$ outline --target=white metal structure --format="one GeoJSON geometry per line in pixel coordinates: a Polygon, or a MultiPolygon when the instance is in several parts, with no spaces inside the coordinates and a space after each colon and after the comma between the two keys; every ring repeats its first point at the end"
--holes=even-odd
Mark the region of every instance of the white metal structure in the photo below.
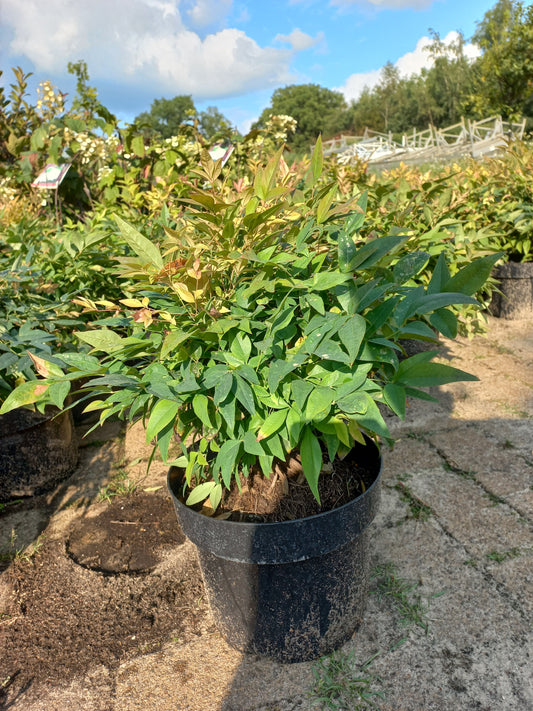
{"type": "Polygon", "coordinates": [[[366,129],[363,137],[342,136],[323,143],[324,155],[338,154],[338,162],[345,164],[361,159],[371,164],[385,165],[399,162],[416,163],[451,160],[467,155],[477,157],[492,153],[504,147],[510,138],[522,139],[525,128],[525,119],[520,123],[506,122],[498,115],[479,121],[474,121],[462,119],[460,123],[441,129],[431,126],[423,131],[414,130],[403,135],[400,142],[393,140],[392,133],[384,134],[366,129]]]}

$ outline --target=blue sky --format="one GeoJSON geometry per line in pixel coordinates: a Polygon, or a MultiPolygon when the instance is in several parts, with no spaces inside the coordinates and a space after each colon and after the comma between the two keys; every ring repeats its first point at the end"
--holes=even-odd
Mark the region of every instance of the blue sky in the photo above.
{"type": "MultiPolygon", "coordinates": [[[[68,61],[86,60],[92,85],[97,87],[101,102],[124,121],[130,121],[157,98],[191,94],[198,110],[215,105],[243,132],[268,104],[274,89],[291,84],[313,83],[343,92],[348,100],[356,99],[364,85],[373,86],[379,79],[379,70],[389,60],[405,75],[418,71],[429,59],[423,49],[431,28],[450,42],[459,30],[469,39],[485,13],[497,0],[0,0],[0,68],[4,73],[0,80],[6,87],[12,80],[11,67],[16,66],[34,74],[29,86],[33,96],[38,82],[47,79],[72,97],[76,83],[67,70],[68,61]]],[[[475,57],[476,47],[467,49],[475,57]]]]}

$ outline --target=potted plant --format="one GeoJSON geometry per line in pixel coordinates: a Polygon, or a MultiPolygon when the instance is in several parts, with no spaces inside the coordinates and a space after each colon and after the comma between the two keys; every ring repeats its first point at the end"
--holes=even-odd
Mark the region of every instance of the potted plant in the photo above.
{"type": "MultiPolygon", "coordinates": [[[[94,399],[88,408],[101,411],[100,422],[114,415],[134,420],[145,417],[147,437],[171,466],[169,485],[184,532],[197,544],[213,615],[228,640],[238,648],[290,661],[309,659],[328,652],[348,639],[361,620],[366,593],[366,530],[378,506],[381,464],[377,439],[391,441],[381,408],[404,417],[407,396],[431,398],[421,387],[476,378],[446,364],[432,362],[434,351],[399,360],[401,338],[433,339],[440,328],[456,333],[456,318],[448,306],[477,303],[472,295],[483,285],[497,256],[478,259],[451,277],[443,257],[439,258],[428,286],[416,283],[430,256],[422,251],[396,257],[406,237],[397,234],[364,241],[357,237],[364,220],[362,201],[334,202],[335,186],[316,187],[323,168],[319,141],[304,184],[286,168],[280,152],[256,174],[252,185],[233,190],[221,176],[221,166],[204,155],[174,228],[167,227],[167,243],[160,248],[118,218],[121,234],[138,256],[122,259],[122,273],[137,284],[137,296],[123,300],[112,317],[105,317],[77,337],[92,346],[91,354],[64,354],[62,382],[87,377],[86,390],[94,399]]],[[[55,372],[40,382],[39,394],[25,391],[23,401],[43,403],[57,379],[55,372]]],[[[23,404],[16,391],[3,407],[23,404]]]]}

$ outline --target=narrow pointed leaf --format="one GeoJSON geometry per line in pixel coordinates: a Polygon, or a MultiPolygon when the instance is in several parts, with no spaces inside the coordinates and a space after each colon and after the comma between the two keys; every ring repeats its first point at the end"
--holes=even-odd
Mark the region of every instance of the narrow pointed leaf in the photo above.
{"type": "Polygon", "coordinates": [[[116,214],[115,219],[119,227],[122,236],[138,257],[142,260],[145,265],[149,264],[161,270],[164,264],[162,256],[157,246],[150,240],[145,237],[133,227],[123,220],[116,214]]]}
{"type": "Polygon", "coordinates": [[[320,505],[320,498],[318,490],[318,483],[320,472],[322,468],[322,451],[318,440],[312,431],[308,426],[305,430],[300,447],[300,452],[302,463],[303,472],[311,490],[317,501],[320,505]]]}
{"type": "Polygon", "coordinates": [[[175,401],[165,400],[159,400],[155,405],[150,415],[146,430],[146,439],[147,443],[151,442],[153,438],[171,422],[176,417],[179,407],[179,403],[175,401]]]}

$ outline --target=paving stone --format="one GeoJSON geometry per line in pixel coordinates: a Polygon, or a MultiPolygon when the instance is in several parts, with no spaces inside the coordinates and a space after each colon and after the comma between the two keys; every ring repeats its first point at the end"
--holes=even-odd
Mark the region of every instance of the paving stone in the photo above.
{"type": "Polygon", "coordinates": [[[474,473],[477,479],[488,489],[498,496],[504,496],[511,493],[528,490],[533,483],[533,468],[526,463],[523,458],[511,449],[506,449],[502,446],[495,446],[494,441],[487,437],[474,426],[470,426],[441,433],[430,435],[429,440],[445,458],[450,465],[462,471],[474,473]]]}
{"type": "MultiPolygon", "coordinates": [[[[373,565],[393,561],[399,578],[422,583],[416,591],[431,597],[427,615],[429,630],[427,636],[420,628],[402,626],[392,595],[380,598],[372,594],[362,628],[343,650],[353,651],[359,664],[377,652],[381,652],[367,671],[381,678],[387,697],[378,705],[381,710],[448,711],[452,709],[483,709],[487,711],[526,711],[533,699],[528,688],[529,668],[527,625],[511,599],[481,569],[469,565],[468,554],[462,545],[448,535],[434,518],[424,522],[411,520],[395,529],[382,529],[374,540],[373,565]],[[390,649],[406,637],[406,642],[395,649],[390,649]]],[[[394,496],[396,492],[388,492],[386,496],[394,496]]]]}
{"type": "Polygon", "coordinates": [[[395,442],[393,449],[383,447],[382,451],[383,455],[383,470],[384,480],[394,479],[399,475],[411,474],[415,472],[436,468],[442,466],[443,460],[431,445],[422,439],[403,437],[395,442]]]}
{"type": "Polygon", "coordinates": [[[508,590],[509,590],[518,602],[520,606],[531,616],[533,616],[533,548],[527,553],[516,557],[512,557],[512,552],[510,558],[499,563],[494,563],[488,566],[487,569],[492,577],[508,590]]]}
{"type": "Polygon", "coordinates": [[[516,509],[520,513],[531,521],[533,521],[533,492],[530,488],[530,490],[519,492],[506,496],[506,499],[512,507],[516,509]]]}
{"type": "Polygon", "coordinates": [[[469,552],[476,556],[483,556],[493,551],[505,552],[516,547],[527,548],[533,545],[533,535],[528,527],[513,510],[504,504],[495,504],[476,482],[461,477],[455,473],[442,470],[433,470],[413,477],[409,482],[409,488],[415,496],[431,507],[447,531],[461,542],[469,552]]]}

